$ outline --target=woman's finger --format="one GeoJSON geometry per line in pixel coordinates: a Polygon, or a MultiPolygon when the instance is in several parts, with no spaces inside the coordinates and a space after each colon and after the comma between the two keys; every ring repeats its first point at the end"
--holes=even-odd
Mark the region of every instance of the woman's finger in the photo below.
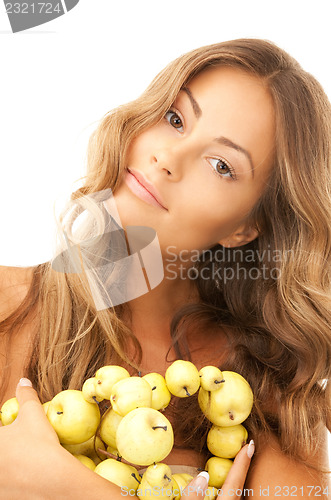
{"type": "Polygon", "coordinates": [[[16,389],[16,397],[18,401],[19,405],[19,410],[18,417],[19,421],[26,412],[26,407],[33,408],[32,411],[42,413],[42,411],[44,416],[45,414],[42,406],[36,391],[32,388],[32,384],[30,380],[26,378],[22,378],[18,383],[16,389]]]}
{"type": "Polygon", "coordinates": [[[207,488],[208,488],[209,474],[205,471],[201,471],[186,487],[182,493],[182,498],[189,500],[203,499],[205,497],[207,488]]]}
{"type": "Polygon", "coordinates": [[[241,498],[248,470],[250,465],[251,459],[254,453],[255,449],[254,441],[252,439],[249,444],[244,446],[238,453],[222,487],[221,491],[217,498],[218,499],[230,498],[233,500],[237,498],[241,498]]]}
{"type": "Polygon", "coordinates": [[[21,378],[16,388],[16,397],[18,401],[19,407],[18,415],[15,421],[17,426],[23,423],[23,425],[32,428],[38,427],[40,433],[43,431],[52,438],[58,440],[56,433],[47,419],[46,414],[37,394],[37,392],[33,389],[31,381],[29,379],[21,378]]]}

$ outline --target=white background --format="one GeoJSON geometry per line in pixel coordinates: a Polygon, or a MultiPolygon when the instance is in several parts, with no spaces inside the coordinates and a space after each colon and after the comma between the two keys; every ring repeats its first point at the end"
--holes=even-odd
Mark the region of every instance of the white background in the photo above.
{"type": "Polygon", "coordinates": [[[1,181],[0,211],[1,225],[0,265],[27,266],[46,261],[52,257],[55,228],[53,211],[55,206],[60,207],[71,191],[79,186],[79,178],[83,176],[87,139],[99,119],[109,110],[138,96],[165,65],[182,53],[200,46],[233,38],[250,37],[266,38],[276,43],[295,57],[303,67],[317,77],[330,97],[331,91],[330,56],[331,39],[330,30],[330,0],[280,0],[276,1],[252,0],[159,1],[155,0],[82,0],[73,10],[54,21],[25,32],[12,34],[2,1],[0,7],[0,52],[1,56],[0,129],[1,145],[0,149],[1,181]]]}

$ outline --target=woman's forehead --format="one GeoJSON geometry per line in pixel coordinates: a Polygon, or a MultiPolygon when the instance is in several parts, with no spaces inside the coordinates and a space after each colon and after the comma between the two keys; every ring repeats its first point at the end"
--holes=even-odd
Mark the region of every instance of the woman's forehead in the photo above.
{"type": "Polygon", "coordinates": [[[176,102],[180,102],[186,113],[192,121],[201,122],[204,131],[209,132],[211,138],[223,137],[237,144],[242,148],[249,152],[256,170],[261,170],[262,166],[271,167],[273,153],[275,148],[275,116],[273,100],[269,90],[262,79],[244,70],[227,66],[218,66],[209,68],[195,76],[182,90],[178,96],[176,102]]]}

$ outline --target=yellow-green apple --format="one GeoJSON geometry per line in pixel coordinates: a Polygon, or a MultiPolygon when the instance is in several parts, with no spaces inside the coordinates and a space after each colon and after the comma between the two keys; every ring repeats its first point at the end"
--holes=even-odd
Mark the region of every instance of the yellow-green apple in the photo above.
{"type": "Polygon", "coordinates": [[[221,371],[218,367],[209,365],[200,369],[199,374],[200,380],[200,384],[203,389],[207,391],[213,391],[220,388],[220,384],[224,382],[223,375],[221,371]]]}
{"type": "Polygon", "coordinates": [[[43,405],[42,405],[44,409],[46,416],[47,414],[48,409],[50,402],[51,401],[46,401],[48,402],[43,403],[43,405]]]}
{"type": "Polygon", "coordinates": [[[173,499],[174,497],[174,488],[175,484],[172,480],[172,476],[170,467],[166,464],[162,463],[156,463],[149,466],[144,473],[141,482],[137,491],[137,496],[142,499],[153,498],[155,497],[173,499]]]}
{"type": "Polygon", "coordinates": [[[221,384],[219,389],[212,391],[206,391],[201,386],[198,396],[198,401],[201,409],[204,414],[213,424],[224,427],[236,425],[242,423],[249,415],[251,411],[253,403],[253,393],[249,384],[240,374],[230,371],[222,371],[225,382],[221,384]]]}
{"type": "Polygon", "coordinates": [[[82,387],[82,393],[86,401],[97,404],[103,400],[104,398],[99,396],[97,393],[97,389],[98,381],[95,377],[92,377],[87,379],[84,383],[82,387]]]}
{"type": "Polygon", "coordinates": [[[182,496],[183,488],[179,486],[178,481],[177,483],[176,477],[175,479],[173,474],[172,479],[172,490],[173,500],[180,500],[181,496],[182,496]]]}
{"type": "Polygon", "coordinates": [[[95,374],[95,377],[97,381],[96,391],[96,395],[104,399],[110,399],[110,395],[112,390],[113,385],[119,381],[130,376],[129,372],[123,367],[116,365],[106,365],[97,370],[95,374]]]}
{"type": "Polygon", "coordinates": [[[216,488],[221,488],[224,483],[228,473],[234,463],[231,460],[223,458],[217,457],[210,457],[207,461],[205,465],[205,469],[209,474],[209,486],[213,486],[216,488]]]}
{"type": "Polygon", "coordinates": [[[183,360],[175,360],[167,369],[165,375],[166,384],[170,392],[174,395],[178,397],[186,397],[194,394],[199,389],[200,385],[200,380],[199,373],[196,367],[192,362],[183,360]]]}
{"type": "Polygon", "coordinates": [[[18,414],[19,409],[19,405],[18,400],[14,397],[9,399],[2,405],[0,414],[1,416],[1,421],[3,425],[8,425],[12,423],[16,418],[18,414]]]}
{"type": "Polygon", "coordinates": [[[95,470],[96,465],[92,459],[86,456],[78,454],[73,454],[74,457],[78,459],[81,463],[87,467],[92,470],[95,470]]]}
{"type": "Polygon", "coordinates": [[[171,481],[172,473],[170,468],[167,464],[160,462],[154,464],[149,466],[146,470],[144,474],[147,481],[151,486],[157,486],[164,487],[168,486],[171,481]]]}
{"type": "Polygon", "coordinates": [[[148,382],[141,377],[135,376],[122,379],[113,386],[110,397],[110,400],[113,410],[120,415],[123,416],[135,408],[146,407],[151,407],[152,401],[152,390],[148,382]]]}
{"type": "Polygon", "coordinates": [[[176,483],[174,487],[174,493],[177,493],[175,497],[174,496],[174,500],[178,500],[182,497],[183,493],[184,490],[189,483],[193,480],[193,476],[189,474],[183,473],[176,473],[172,475],[172,481],[176,483]]]}
{"type": "Polygon", "coordinates": [[[130,492],[135,492],[139,485],[139,481],[140,477],[136,468],[132,466],[119,461],[115,459],[110,458],[105,460],[96,466],[94,471],[101,476],[115,484],[119,486],[124,491],[130,492]]]}
{"type": "Polygon", "coordinates": [[[57,434],[62,444],[73,444],[82,443],[88,440],[95,434],[100,421],[100,413],[98,405],[87,402],[84,397],[81,391],[77,390],[64,390],[57,394],[50,402],[47,413],[47,417],[57,434]]]}
{"type": "Polygon", "coordinates": [[[224,427],[213,425],[209,431],[207,437],[207,446],[210,452],[217,457],[226,458],[234,458],[241,448],[246,442],[248,435],[247,431],[243,425],[239,424],[234,426],[224,427]]]}
{"type": "Polygon", "coordinates": [[[160,412],[151,408],[139,408],[133,410],[123,417],[117,429],[116,438],[116,447],[123,458],[129,462],[138,465],[149,465],[155,462],[161,462],[170,452],[173,446],[174,440],[173,430],[170,421],[160,412]]]}
{"type": "Polygon", "coordinates": [[[171,394],[167,387],[164,377],[161,374],[154,372],[144,375],[142,378],[148,382],[151,387],[152,391],[152,402],[151,407],[157,410],[163,410],[167,407],[170,402],[171,398],[171,394]]]}
{"type": "Polygon", "coordinates": [[[72,454],[83,455],[91,458],[96,465],[102,461],[106,457],[98,451],[98,449],[105,450],[105,446],[102,440],[97,436],[93,435],[91,438],[84,442],[76,444],[62,444],[63,447],[72,454]]]}
{"type": "Polygon", "coordinates": [[[109,446],[116,449],[116,434],[118,426],[123,417],[117,413],[113,409],[109,409],[102,417],[99,432],[101,439],[109,446]]]}

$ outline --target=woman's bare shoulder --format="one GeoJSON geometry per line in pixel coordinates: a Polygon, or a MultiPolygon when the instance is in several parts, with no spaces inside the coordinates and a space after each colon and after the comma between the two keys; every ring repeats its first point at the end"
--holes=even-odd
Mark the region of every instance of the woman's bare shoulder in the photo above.
{"type": "MultiPolygon", "coordinates": [[[[272,435],[268,435],[262,442],[259,449],[256,450],[245,484],[245,488],[253,491],[254,497],[266,497],[273,498],[277,496],[283,497],[288,496],[299,496],[303,498],[318,496],[326,499],[325,492],[329,489],[328,493],[330,494],[330,485],[328,484],[327,475],[316,471],[302,463],[289,457],[282,452],[277,438],[272,435]]],[[[314,458],[314,464],[327,470],[329,466],[327,452],[327,432],[325,427],[320,431],[325,433],[325,447],[319,450],[317,454],[314,458]]]]}
{"type": "Polygon", "coordinates": [[[0,321],[2,321],[8,317],[20,304],[24,299],[29,289],[31,282],[33,271],[33,267],[24,267],[0,266],[0,321]]]}

